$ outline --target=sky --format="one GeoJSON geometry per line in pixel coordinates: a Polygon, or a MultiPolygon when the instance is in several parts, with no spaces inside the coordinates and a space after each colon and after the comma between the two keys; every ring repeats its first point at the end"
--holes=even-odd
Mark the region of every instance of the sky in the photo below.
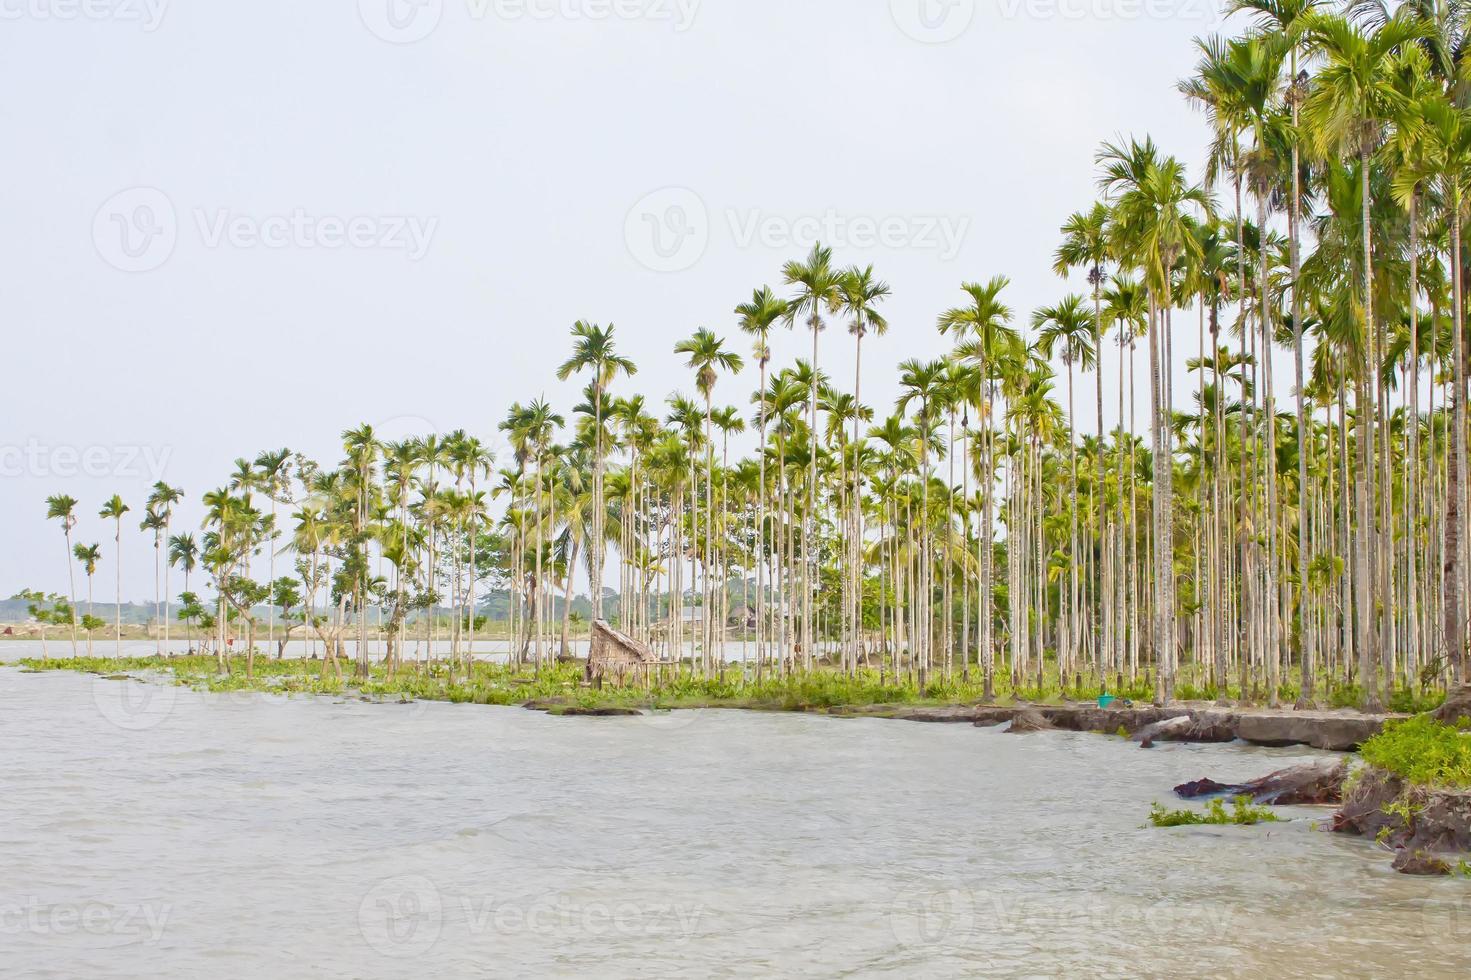
{"type": "MultiPolygon", "coordinates": [[[[870,264],[891,286],[888,335],[864,342],[863,397],[885,411],[897,393],[896,364],[946,352],[935,316],[962,301],[960,282],[1006,275],[1018,319],[1087,285],[1050,271],[1061,221],[1097,198],[1094,154],[1101,140],[1147,134],[1199,174],[1206,124],[1173,88],[1197,60],[1191,39],[1223,28],[1215,0],[151,0],[0,0],[0,122],[9,150],[0,159],[0,313],[5,339],[0,394],[0,592],[67,587],[60,527],[44,519],[46,495],[67,492],[81,501],[76,539],[105,545],[98,597],[113,593],[113,532],[96,511],[115,492],[132,506],[122,547],[124,600],[152,600],[153,549],[136,527],[149,486],[160,478],[187,491],[175,526],[197,525],[202,493],[225,482],[236,458],[283,446],[335,463],[343,430],[367,422],[389,437],[464,428],[503,450],[496,426],[512,402],[545,395],[569,412],[579,386],[555,380],[575,320],[615,324],[617,344],[640,368],[617,392],[644,394],[653,405],[694,382],[672,345],[706,325],[748,354],[731,310],[822,237],[841,264],[870,264]]],[[[852,390],[853,343],[841,327],[822,334],[819,358],[837,385],[852,390]]],[[[774,368],[810,354],[810,334],[782,332],[773,339],[774,368]]],[[[716,403],[747,406],[755,366],[716,387],[716,403]]],[[[1102,364],[1107,420],[1115,418],[1121,364],[1111,355],[1102,364]]],[[[1092,405],[1095,377],[1079,375],[1076,400],[1092,405]]]]}

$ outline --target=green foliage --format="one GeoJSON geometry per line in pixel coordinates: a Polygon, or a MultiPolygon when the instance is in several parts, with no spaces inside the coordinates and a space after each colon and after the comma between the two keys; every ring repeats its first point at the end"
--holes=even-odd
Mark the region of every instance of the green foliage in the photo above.
{"type": "Polygon", "coordinates": [[[1438,722],[1425,714],[1406,720],[1387,724],[1382,732],[1365,742],[1360,751],[1362,758],[1369,764],[1400,776],[1412,784],[1458,788],[1471,787],[1471,733],[1438,722]]]}
{"type": "Polygon", "coordinates": [[[1444,691],[1435,690],[1431,691],[1422,690],[1418,692],[1411,689],[1396,689],[1389,694],[1387,704],[1390,711],[1409,714],[1418,714],[1435,710],[1444,703],[1446,695],[1444,691]]]}
{"type": "Polygon", "coordinates": [[[1203,812],[1189,809],[1169,810],[1157,802],[1151,807],[1150,822],[1153,827],[1167,827],[1201,825],[1253,825],[1266,822],[1277,822],[1279,818],[1267,808],[1252,805],[1250,797],[1243,795],[1234,799],[1231,811],[1227,811],[1221,799],[1211,800],[1203,812]]]}

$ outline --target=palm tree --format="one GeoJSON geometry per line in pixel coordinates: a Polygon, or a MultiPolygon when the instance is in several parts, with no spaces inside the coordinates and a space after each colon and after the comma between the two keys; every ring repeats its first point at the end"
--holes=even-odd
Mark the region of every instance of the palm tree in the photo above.
{"type": "Polygon", "coordinates": [[[1381,139],[1384,126],[1405,109],[1404,98],[1396,88],[1391,70],[1395,53],[1402,45],[1427,37],[1426,25],[1410,16],[1395,16],[1371,33],[1362,33],[1343,17],[1312,12],[1302,18],[1307,43],[1325,62],[1302,108],[1302,117],[1319,154],[1358,158],[1361,194],[1363,358],[1358,366],[1359,446],[1355,492],[1355,622],[1366,710],[1382,708],[1378,690],[1379,651],[1371,645],[1373,634],[1370,571],[1370,496],[1373,484],[1372,447],[1374,436],[1369,388],[1376,376],[1376,333],[1371,216],[1370,158],[1381,139]]]}
{"type": "MultiPolygon", "coordinates": [[[[770,330],[788,315],[789,306],[768,287],[754,290],[750,301],[734,308],[740,328],[753,337],[753,350],[759,369],[758,397],[767,390],[767,369],[771,356],[768,342],[770,330]]],[[[757,502],[758,510],[756,544],[758,555],[756,563],[757,620],[757,660],[756,671],[758,679],[762,676],[765,661],[766,597],[767,588],[764,581],[765,561],[759,556],[767,529],[766,510],[766,454],[764,450],[767,442],[768,402],[760,397],[758,432],[758,485],[757,502]]]]}
{"type": "MultiPolygon", "coordinates": [[[[149,508],[139,526],[140,531],[151,531],[153,536],[153,544],[155,552],[155,601],[154,618],[157,625],[161,626],[158,620],[163,619],[161,596],[161,572],[163,545],[165,530],[164,516],[149,508]]],[[[158,637],[157,653],[161,657],[165,649],[162,642],[162,633],[161,628],[158,637]]]]}
{"type": "Polygon", "coordinates": [[[933,600],[933,551],[929,524],[930,456],[930,435],[935,419],[934,412],[945,382],[945,363],[940,360],[926,362],[910,358],[899,365],[901,394],[897,407],[902,412],[913,402],[918,401],[919,407],[916,423],[920,434],[920,507],[921,525],[919,529],[918,604],[916,614],[918,649],[911,650],[911,663],[919,667],[921,689],[925,684],[927,671],[933,666],[932,643],[934,625],[931,604],[933,600]]]}
{"type": "MultiPolygon", "coordinates": [[[[147,502],[149,511],[157,513],[162,520],[161,538],[155,543],[156,551],[171,542],[170,534],[172,521],[173,509],[183,498],[183,491],[169,485],[162,480],[155,483],[147,502]]],[[[163,625],[162,649],[168,650],[169,644],[170,603],[169,572],[173,563],[171,554],[163,566],[163,605],[162,609],[163,625]]]]}
{"type": "MultiPolygon", "coordinates": [[[[789,261],[783,268],[784,283],[796,289],[788,305],[787,322],[790,327],[800,318],[812,333],[813,352],[811,368],[815,374],[819,369],[818,350],[819,333],[825,328],[824,316],[838,313],[842,306],[844,273],[832,266],[832,250],[816,242],[805,261],[789,261]]],[[[818,449],[817,432],[818,385],[812,384],[809,391],[809,416],[810,450],[806,514],[803,525],[803,619],[802,642],[809,658],[814,639],[812,581],[810,577],[810,567],[813,555],[812,537],[816,498],[818,449]]]]}
{"type": "Polygon", "coordinates": [[[1116,198],[1113,213],[1113,233],[1121,253],[1132,254],[1143,272],[1155,329],[1150,330],[1151,400],[1151,438],[1154,468],[1153,486],[1155,625],[1153,633],[1160,699],[1166,703],[1174,699],[1176,622],[1173,546],[1175,528],[1173,508],[1173,431],[1170,425],[1172,349],[1170,338],[1174,304],[1173,273],[1177,260],[1199,257],[1200,244],[1191,231],[1190,208],[1209,209],[1210,203],[1203,189],[1187,184],[1184,167],[1174,158],[1160,158],[1151,139],[1144,142],[1131,141],[1127,146],[1106,143],[1097,156],[1104,173],[1099,183],[1116,198]]]}
{"type": "MultiPolygon", "coordinates": [[[[1095,388],[1096,434],[1101,446],[1105,437],[1103,417],[1103,382],[1101,365],[1102,337],[1103,330],[1102,295],[1111,243],[1108,237],[1109,213],[1107,204],[1096,202],[1088,212],[1075,212],[1066,219],[1061,229],[1063,240],[1054,255],[1054,272],[1060,276],[1075,268],[1085,268],[1093,301],[1092,344],[1098,376],[1095,388]]],[[[1101,542],[1104,532],[1107,504],[1101,489],[1104,483],[1104,453],[1098,452],[1093,486],[1097,489],[1098,527],[1101,542]]],[[[1096,649],[1101,649],[1102,609],[1103,593],[1100,587],[1094,627],[1096,649]]],[[[1070,427],[1072,423],[1072,413],[1070,409],[1070,427]]]]}
{"type": "Polygon", "coordinates": [[[113,519],[115,523],[116,596],[116,614],[115,618],[116,636],[116,647],[115,656],[121,656],[121,585],[122,573],[121,550],[121,523],[123,515],[131,510],[116,493],[99,511],[99,517],[106,519],[113,519]]]}
{"type": "Polygon", "coordinates": [[[77,522],[75,511],[77,500],[69,495],[59,494],[47,497],[47,519],[58,520],[63,528],[69,583],[69,596],[72,614],[71,635],[73,657],[77,657],[77,625],[74,571],[72,563],[73,548],[71,542],[70,535],[77,522]]]}
{"type": "Polygon", "coordinates": [[[593,598],[595,620],[602,617],[602,585],[604,537],[606,507],[603,488],[604,461],[603,420],[605,413],[604,401],[607,389],[619,375],[632,376],[638,371],[632,360],[616,353],[613,343],[614,326],[610,323],[606,328],[579,320],[571,329],[575,341],[573,355],[558,368],[558,380],[565,380],[573,374],[586,370],[591,374],[591,389],[595,420],[592,545],[590,549],[591,569],[590,593],[593,598]]]}
{"type": "MultiPolygon", "coordinates": [[[[1447,664],[1454,666],[1458,678],[1465,682],[1465,581],[1464,554],[1467,542],[1464,500],[1467,486],[1467,460],[1466,357],[1463,320],[1463,281],[1460,275],[1452,276],[1452,363],[1453,385],[1452,426],[1454,431],[1448,441],[1444,560],[1442,580],[1444,649],[1447,664]]],[[[1450,223],[1450,269],[1462,269],[1462,230],[1466,207],[1471,198],[1471,110],[1456,107],[1442,96],[1421,100],[1416,106],[1415,128],[1420,135],[1422,152],[1450,223]]],[[[1395,188],[1403,197],[1404,187],[1395,188]]]]}
{"type": "Polygon", "coordinates": [[[704,646],[707,672],[712,665],[713,620],[710,614],[713,597],[710,581],[714,532],[713,481],[712,397],[719,370],[737,373],[741,370],[743,362],[739,355],[724,348],[724,340],[706,328],[699,328],[693,336],[676,344],[673,352],[688,356],[687,366],[696,371],[695,384],[704,401],[706,515],[705,520],[705,576],[703,593],[705,605],[704,628],[704,646]]]}
{"type": "Polygon", "coordinates": [[[1074,366],[1080,364],[1087,369],[1095,364],[1097,353],[1091,338],[1096,335],[1096,317],[1089,314],[1084,297],[1073,293],[1054,306],[1040,308],[1033,314],[1032,325],[1038,332],[1037,347],[1045,357],[1052,357],[1056,352],[1068,370],[1068,441],[1070,484],[1069,506],[1071,529],[1069,541],[1069,568],[1070,582],[1067,648],[1060,660],[1060,668],[1073,662],[1077,655],[1076,644],[1082,639],[1078,621],[1078,519],[1076,501],[1078,490],[1076,442],[1073,426],[1075,416],[1073,392],[1074,366]]]}
{"type": "MultiPolygon", "coordinates": [[[[86,618],[89,623],[95,622],[93,615],[93,579],[101,557],[101,550],[99,544],[84,545],[80,543],[74,546],[73,553],[76,559],[83,567],[87,582],[88,602],[88,613],[86,618]]],[[[90,625],[87,631],[88,651],[88,657],[92,657],[92,639],[90,625]]]]}
{"type": "MultiPolygon", "coordinates": [[[[176,565],[182,568],[185,577],[184,591],[189,593],[189,581],[192,571],[197,567],[199,556],[199,547],[194,535],[188,533],[181,535],[174,535],[169,538],[169,550],[167,568],[171,568],[176,565]]],[[[186,631],[192,628],[192,623],[186,619],[186,631]]],[[[190,637],[190,649],[192,653],[192,637],[190,637]]]]}
{"type": "Polygon", "coordinates": [[[1009,325],[1013,315],[1012,310],[1000,300],[1000,294],[1010,283],[1005,276],[995,276],[986,283],[968,282],[961,286],[971,301],[966,305],[949,309],[939,316],[938,328],[942,334],[955,333],[962,339],[956,355],[974,364],[981,384],[979,414],[981,457],[979,461],[982,490],[981,524],[977,546],[979,611],[978,616],[978,662],[984,664],[984,698],[994,700],[993,592],[995,447],[993,421],[996,365],[1005,356],[1004,351],[1020,341],[1009,325]]]}
{"type": "Polygon", "coordinates": [[[850,666],[856,667],[858,638],[861,627],[861,566],[864,535],[862,514],[863,482],[863,468],[858,461],[862,458],[863,442],[860,427],[862,412],[861,406],[862,342],[870,330],[880,337],[888,331],[888,321],[877,311],[877,304],[888,297],[891,291],[887,283],[875,278],[873,265],[864,268],[852,267],[843,274],[841,284],[841,311],[849,321],[849,331],[855,340],[855,375],[854,400],[857,409],[852,416],[853,487],[851,491],[850,546],[847,558],[849,566],[848,586],[851,607],[848,613],[853,647],[849,653],[850,666]]]}
{"type": "MultiPolygon", "coordinates": [[[[270,502],[270,522],[272,539],[278,535],[276,529],[277,503],[291,504],[289,470],[292,453],[287,449],[283,448],[278,450],[261,452],[254,461],[255,471],[258,477],[258,485],[270,502]]],[[[273,592],[268,601],[268,646],[274,646],[274,631],[276,607],[273,592]]],[[[268,546],[268,581],[272,583],[276,581],[274,566],[277,549],[273,546],[268,546]]]]}

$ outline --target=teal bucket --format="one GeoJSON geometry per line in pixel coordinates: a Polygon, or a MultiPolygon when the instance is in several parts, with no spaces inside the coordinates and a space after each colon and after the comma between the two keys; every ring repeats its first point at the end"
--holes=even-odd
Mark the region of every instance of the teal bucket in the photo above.
{"type": "Polygon", "coordinates": [[[1108,708],[1113,702],[1117,700],[1116,696],[1108,695],[1103,695],[1098,698],[1098,708],[1108,708]]]}

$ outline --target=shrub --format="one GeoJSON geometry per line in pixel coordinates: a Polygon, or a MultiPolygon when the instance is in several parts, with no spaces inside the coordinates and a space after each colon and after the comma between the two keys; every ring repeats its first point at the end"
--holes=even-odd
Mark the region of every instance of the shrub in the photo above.
{"type": "Polygon", "coordinates": [[[1422,715],[1406,720],[1387,724],[1382,732],[1365,742],[1360,751],[1362,758],[1371,765],[1395,774],[1416,785],[1429,785],[1459,788],[1471,787],[1471,734],[1422,715]]]}

